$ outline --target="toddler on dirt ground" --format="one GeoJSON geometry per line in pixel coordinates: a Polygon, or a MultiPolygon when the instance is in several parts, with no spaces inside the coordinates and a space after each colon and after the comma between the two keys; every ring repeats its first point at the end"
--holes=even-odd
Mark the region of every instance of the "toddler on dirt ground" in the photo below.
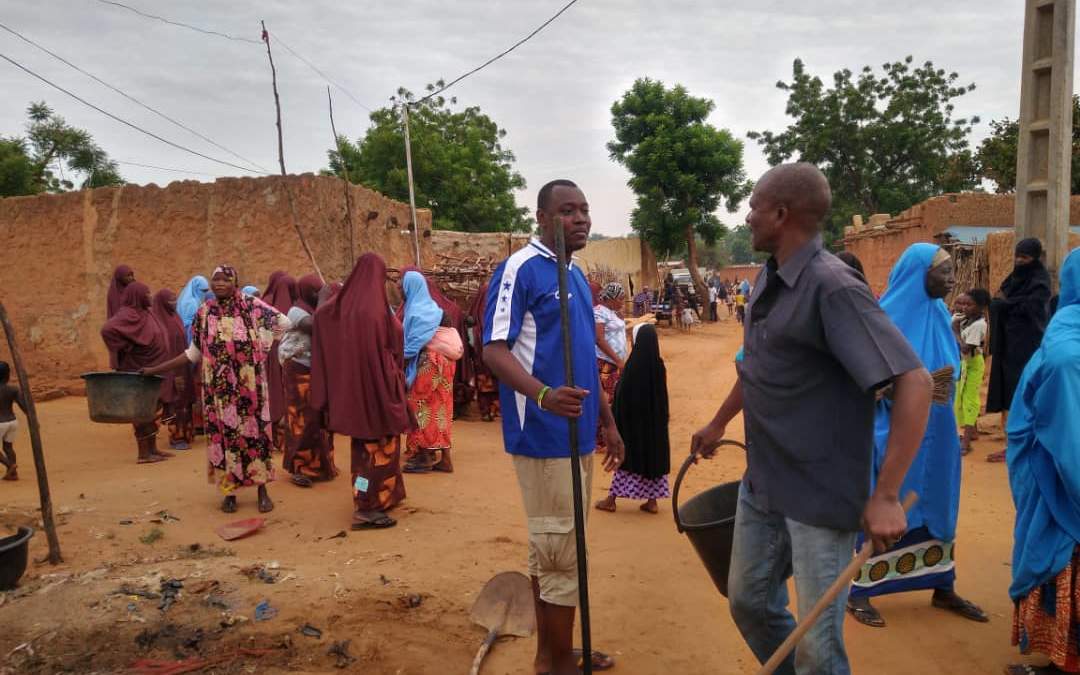
{"type": "Polygon", "coordinates": [[[10,370],[8,363],[0,360],[0,442],[2,442],[3,456],[0,461],[7,469],[3,479],[13,481],[18,479],[15,453],[13,444],[18,427],[14,412],[14,405],[18,404],[19,408],[26,412],[25,405],[17,388],[9,384],[10,370]]]}

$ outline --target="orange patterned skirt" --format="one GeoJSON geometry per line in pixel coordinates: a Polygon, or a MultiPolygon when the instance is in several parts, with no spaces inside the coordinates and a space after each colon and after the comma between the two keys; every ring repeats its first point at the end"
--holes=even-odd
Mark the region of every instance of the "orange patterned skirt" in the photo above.
{"type": "Polygon", "coordinates": [[[285,389],[286,407],[285,417],[286,439],[283,468],[290,473],[321,481],[332,480],[338,473],[334,460],[333,435],[322,427],[322,412],[309,406],[311,372],[309,368],[290,359],[283,365],[283,384],[285,389]]]}
{"type": "Polygon", "coordinates": [[[400,436],[395,435],[379,439],[369,440],[353,438],[351,442],[351,472],[354,507],[355,511],[386,511],[404,500],[406,495],[401,465],[401,451],[400,436]]]}
{"type": "Polygon", "coordinates": [[[1075,673],[1080,672],[1080,651],[1078,647],[1078,632],[1080,628],[1080,587],[1077,583],[1077,571],[1080,566],[1080,547],[1074,550],[1072,561],[1052,581],[1036,588],[1024,598],[1016,603],[1013,617],[1012,644],[1019,646],[1022,654],[1037,652],[1047,655],[1056,667],[1066,672],[1075,673]]]}
{"type": "MultiPolygon", "coordinates": [[[[599,380],[603,391],[609,406],[613,405],[616,389],[621,377],[621,372],[616,365],[598,357],[599,380]]],[[[598,420],[596,438],[596,450],[600,452],[606,452],[606,440],[602,424],[602,420],[598,420]]]]}

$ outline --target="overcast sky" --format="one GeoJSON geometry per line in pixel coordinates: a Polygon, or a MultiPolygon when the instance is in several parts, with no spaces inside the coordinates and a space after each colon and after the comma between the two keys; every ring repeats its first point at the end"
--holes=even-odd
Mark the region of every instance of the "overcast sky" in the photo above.
{"type": "MultiPolygon", "coordinates": [[[[786,97],[774,83],[790,79],[792,60],[801,56],[810,71],[829,82],[833,71],[913,56],[959,74],[978,88],[958,101],[958,114],[980,116],[972,142],[986,136],[989,120],[1018,116],[1023,3],[1018,0],[889,1],[881,0],[665,0],[580,0],[536,38],[450,90],[465,105],[477,105],[508,131],[507,142],[529,187],[517,197],[522,206],[534,204],[536,190],[549,179],[568,176],[581,184],[591,202],[595,230],[610,235],[626,233],[635,198],[626,186],[627,172],[608,159],[605,143],[611,139],[610,106],[639,76],[685,85],[693,95],[711,98],[717,105],[710,122],[745,139],[746,131],[783,128],[786,97]]],[[[217,31],[258,40],[261,18],[275,35],[370,108],[382,107],[399,85],[417,91],[440,77],[450,80],[519,40],[563,5],[566,0],[522,0],[210,1],[122,0],[134,8],[217,31]]],[[[259,165],[276,172],[276,137],[268,68],[263,46],[206,35],[145,18],[98,0],[0,0],[0,21],[259,165]]],[[[168,147],[88,108],[0,60],[0,136],[21,134],[29,101],[45,100],[71,123],[84,128],[117,160],[187,170],[187,174],[121,164],[122,175],[131,182],[164,184],[180,179],[211,180],[237,171],[168,147]]],[[[326,166],[326,150],[332,141],[326,110],[325,81],[280,45],[275,48],[283,110],[286,167],[291,173],[314,172],[326,166]]],[[[0,52],[96,104],[173,141],[227,161],[235,158],[148,112],[7,33],[0,31],[0,52]]],[[[339,131],[355,139],[368,127],[367,112],[335,89],[335,116],[339,131]]],[[[747,140],[744,155],[748,176],[755,178],[768,167],[755,142],[747,140]]],[[[741,222],[744,211],[720,216],[728,223],[741,222]]]]}

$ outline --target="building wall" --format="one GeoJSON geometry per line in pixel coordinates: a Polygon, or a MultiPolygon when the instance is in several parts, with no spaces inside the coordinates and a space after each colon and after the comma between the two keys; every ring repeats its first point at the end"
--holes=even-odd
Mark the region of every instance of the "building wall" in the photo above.
{"type": "MultiPolygon", "coordinates": [[[[888,218],[884,224],[877,227],[849,228],[843,241],[844,248],[855,254],[863,264],[868,281],[876,294],[883,292],[887,283],[889,272],[904,250],[915,242],[935,242],[934,237],[953,226],[1010,227],[1014,225],[1014,196],[983,193],[943,194],[916,205],[894,217],[888,218]]],[[[1071,202],[1070,224],[1080,223],[1080,196],[1073,196],[1071,202]]]]}
{"type": "MultiPolygon", "coordinates": [[[[636,237],[625,237],[590,241],[583,250],[575,253],[575,258],[586,273],[604,267],[619,273],[621,283],[625,286],[628,278],[632,280],[635,293],[646,285],[656,288],[656,263],[649,247],[644,241],[636,237]]],[[[630,294],[630,288],[626,288],[627,293],[630,294]]]]}
{"type": "Polygon", "coordinates": [[[743,265],[730,265],[719,270],[717,274],[722,281],[739,283],[744,279],[749,280],[753,285],[762,267],[760,264],[745,264],[743,265]]]}
{"type": "MultiPolygon", "coordinates": [[[[163,287],[179,290],[193,274],[209,275],[215,265],[226,262],[238,268],[242,282],[264,287],[270,272],[281,268],[297,276],[312,271],[294,229],[285,190],[288,184],[307,242],[327,279],[342,280],[351,269],[343,180],[307,174],[303,176],[219,179],[210,184],[184,180],[162,188],[155,185],[114,187],[61,194],[0,199],[0,296],[12,321],[36,393],[45,395],[81,391],[80,373],[105,368],[109,362],[99,332],[105,320],[106,294],[116,264],[132,265],[138,279],[156,290],[163,287]]],[[[350,186],[356,254],[375,250],[393,267],[407,264],[415,258],[408,206],[355,184],[350,186]]],[[[431,212],[420,210],[421,256],[426,266],[433,261],[430,243],[431,212]]],[[[6,344],[0,347],[0,359],[8,359],[6,344]]]]}
{"type": "MultiPolygon", "coordinates": [[[[989,290],[992,295],[996,293],[1005,277],[1011,272],[1014,266],[1014,234],[1010,232],[1001,232],[988,235],[986,244],[989,267],[989,290]]],[[[1071,232],[1069,242],[1069,250],[1080,247],[1080,235],[1071,232]]],[[[1057,280],[1055,278],[1055,293],[1057,280]]]]}

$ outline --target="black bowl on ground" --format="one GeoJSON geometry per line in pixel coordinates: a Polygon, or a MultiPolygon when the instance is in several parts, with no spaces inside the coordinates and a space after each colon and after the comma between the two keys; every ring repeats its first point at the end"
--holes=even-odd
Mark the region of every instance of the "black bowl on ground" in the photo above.
{"type": "Polygon", "coordinates": [[[19,527],[16,534],[0,539],[0,590],[9,590],[14,588],[26,569],[28,558],[28,549],[29,541],[35,532],[32,527],[19,527]]]}

